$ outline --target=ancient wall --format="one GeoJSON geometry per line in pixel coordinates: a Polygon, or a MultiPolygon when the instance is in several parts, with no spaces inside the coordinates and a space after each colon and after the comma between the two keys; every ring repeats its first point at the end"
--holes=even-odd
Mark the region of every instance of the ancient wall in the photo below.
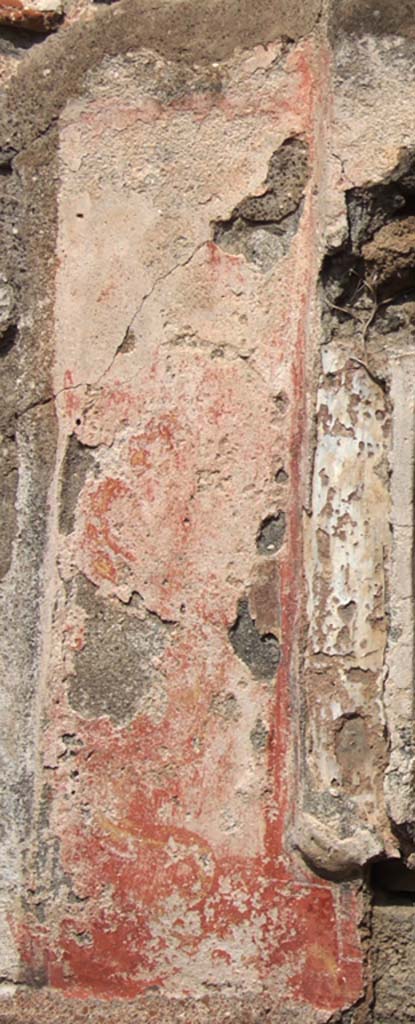
{"type": "Polygon", "coordinates": [[[2,229],[0,276],[1,443],[0,632],[1,690],[0,1023],[134,1024],[408,1024],[415,1019],[415,798],[413,569],[415,408],[415,3],[407,0],[394,9],[384,0],[116,0],[112,4],[81,0],[0,0],[0,68],[3,84],[0,178],[2,229]]]}

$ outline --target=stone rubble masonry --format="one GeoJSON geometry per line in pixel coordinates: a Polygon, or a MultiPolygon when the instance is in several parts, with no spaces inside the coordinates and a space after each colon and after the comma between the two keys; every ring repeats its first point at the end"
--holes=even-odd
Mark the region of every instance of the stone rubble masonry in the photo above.
{"type": "Polygon", "coordinates": [[[115,3],[0,0],[0,69],[3,79],[0,144],[1,231],[0,296],[1,423],[0,650],[0,1024],[137,1024],[408,1024],[415,1016],[415,807],[413,578],[415,398],[415,4],[407,0],[394,10],[383,0],[119,0],[115,3]]]}

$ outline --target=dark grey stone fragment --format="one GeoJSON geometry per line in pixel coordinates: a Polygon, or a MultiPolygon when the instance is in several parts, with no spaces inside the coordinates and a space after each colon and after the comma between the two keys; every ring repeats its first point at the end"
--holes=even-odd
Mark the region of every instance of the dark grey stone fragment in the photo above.
{"type": "Polygon", "coordinates": [[[138,615],[132,605],[123,605],[116,599],[103,597],[89,581],[79,577],[76,586],[76,601],[86,610],[85,645],[76,655],[75,673],[69,680],[69,700],[73,708],[86,718],[96,718],[107,714],[117,725],[131,720],[139,710],[141,701],[149,692],[158,675],[154,662],[163,652],[174,624],[164,622],[155,614],[138,615]]]}
{"type": "Polygon", "coordinates": [[[237,618],[229,633],[229,638],[236,655],[249,667],[254,677],[269,679],[275,675],[280,661],[280,646],[276,637],[271,633],[261,635],[257,628],[255,623],[250,614],[247,599],[239,601],[237,618]]]}

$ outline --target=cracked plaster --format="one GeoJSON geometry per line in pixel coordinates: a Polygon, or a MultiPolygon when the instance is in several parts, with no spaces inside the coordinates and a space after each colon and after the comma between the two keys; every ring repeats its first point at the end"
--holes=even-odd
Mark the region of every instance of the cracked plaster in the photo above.
{"type": "MultiPolygon", "coordinates": [[[[90,66],[86,84],[57,117],[64,90],[72,90],[68,60],[54,91],[44,82],[36,94],[40,115],[14,138],[28,72],[19,75],[9,129],[14,165],[24,171],[31,145],[48,145],[59,127],[59,229],[53,387],[43,369],[30,399],[29,373],[16,403],[20,430],[19,537],[10,580],[22,555],[21,536],[49,495],[49,535],[43,572],[41,677],[32,732],[40,739],[33,798],[44,856],[42,879],[29,878],[22,912],[4,902],[4,918],[14,922],[6,978],[44,981],[76,996],[133,997],[154,986],[176,996],[179,989],[202,997],[191,1012],[197,1015],[213,984],[221,986],[241,1020],[240,987],[258,1012],[287,1019],[327,1020],[355,1001],[358,1021],[371,1002],[362,934],[362,895],[359,882],[328,883],[326,873],[345,878],[383,852],[397,856],[389,818],[402,827],[412,820],[412,749],[402,725],[411,712],[411,585],[406,568],[411,516],[411,459],[402,459],[402,473],[392,478],[392,509],[382,461],[410,439],[413,396],[398,347],[387,373],[373,346],[376,312],[367,301],[348,335],[349,352],[324,353],[319,390],[314,355],[324,343],[316,294],[320,254],[346,237],[344,189],[382,179],[414,132],[409,52],[398,39],[340,39],[334,82],[334,108],[329,117],[327,51],[307,42],[254,48],[252,21],[260,43],[273,36],[265,16],[232,27],[248,49],[229,60],[227,28],[222,31],[218,71],[177,73],[177,23],[152,54],[153,29],[139,58],[115,56],[124,8],[114,16],[113,54],[98,66],[109,24],[106,11],[94,26],[74,26],[69,47],[79,48],[75,80],[90,66]],[[83,609],[68,597],[79,573],[117,613],[177,623],[161,656],[161,671],[170,684],[128,722],[113,723],[103,707],[93,720],[66,700],[74,662],[85,645],[83,609]],[[292,135],[309,136],[312,172],[299,225],[287,254],[263,275],[212,242],[213,224],[228,218],[243,196],[262,195],[271,154],[292,135]],[[282,638],[282,658],[276,679],[253,678],[229,644],[229,631],[244,593],[254,622],[282,638]],[[69,436],[92,451],[96,470],[82,482],[69,538],[58,533],[58,483],[69,436]],[[341,480],[333,504],[324,472],[332,479],[340,461],[343,475],[374,493],[375,512],[356,509],[343,537],[341,480]],[[266,556],[256,549],[258,524],[277,514],[283,500],[276,476],[284,464],[286,529],[283,549],[266,556]],[[48,456],[41,499],[30,488],[33,422],[44,417],[43,444],[48,456]],[[359,780],[339,733],[356,721],[369,744],[359,780]],[[374,446],[374,469],[359,479],[357,440],[351,440],[350,399],[357,399],[361,444],[374,446]],[[300,534],[303,508],[309,593],[309,645],[302,665],[303,567],[300,534]],[[397,598],[394,625],[409,642],[390,646],[385,664],[389,585],[397,598]],[[60,423],[56,467],[45,440],[55,409],[60,423]],[[386,725],[393,745],[389,769],[380,738],[386,725]],[[306,797],[304,815],[292,823],[290,808],[306,797]],[[347,562],[347,579],[332,573],[336,557],[347,562]],[[88,33],[94,40],[94,57],[81,48],[88,33]],[[68,756],[67,736],[77,737],[76,757],[68,756]],[[385,534],[390,513],[395,533],[394,546],[385,534]],[[382,425],[392,417],[392,448],[382,425]],[[299,848],[317,872],[312,873],[296,854],[299,848]],[[320,411],[313,452],[314,408],[320,411]],[[359,572],[367,556],[374,572],[359,572]],[[308,701],[307,719],[296,712],[308,701]]],[[[12,651],[12,677],[34,679],[23,650],[12,651]]],[[[194,59],[212,56],[212,33],[193,38],[194,59]]],[[[45,61],[56,70],[62,44],[50,39],[45,61]]],[[[24,1019],[28,1006],[23,993],[13,1012],[24,1019]]],[[[33,830],[28,861],[33,867],[38,838],[33,830]]],[[[51,998],[46,1014],[66,1014],[51,998]]],[[[134,50],[136,28],[123,36],[134,50]]]]}

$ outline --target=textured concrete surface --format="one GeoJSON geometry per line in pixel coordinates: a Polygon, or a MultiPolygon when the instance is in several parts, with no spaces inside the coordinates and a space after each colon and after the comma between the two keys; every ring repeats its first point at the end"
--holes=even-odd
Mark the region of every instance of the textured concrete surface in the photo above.
{"type": "Polygon", "coordinates": [[[393,901],[390,876],[371,874],[373,862],[399,864],[406,894],[414,867],[413,752],[413,383],[415,139],[411,10],[389,16],[385,5],[247,2],[120,2],[112,6],[68,5],[56,33],[12,55],[2,46],[6,80],[0,176],[4,241],[0,271],[0,352],[6,389],[1,415],[2,534],[0,540],[0,598],[5,610],[1,644],[2,855],[0,877],[0,1021],[65,1021],[320,1022],[395,1021],[401,999],[411,1000],[410,952],[403,984],[392,966],[413,926],[411,897],[393,901]]]}

